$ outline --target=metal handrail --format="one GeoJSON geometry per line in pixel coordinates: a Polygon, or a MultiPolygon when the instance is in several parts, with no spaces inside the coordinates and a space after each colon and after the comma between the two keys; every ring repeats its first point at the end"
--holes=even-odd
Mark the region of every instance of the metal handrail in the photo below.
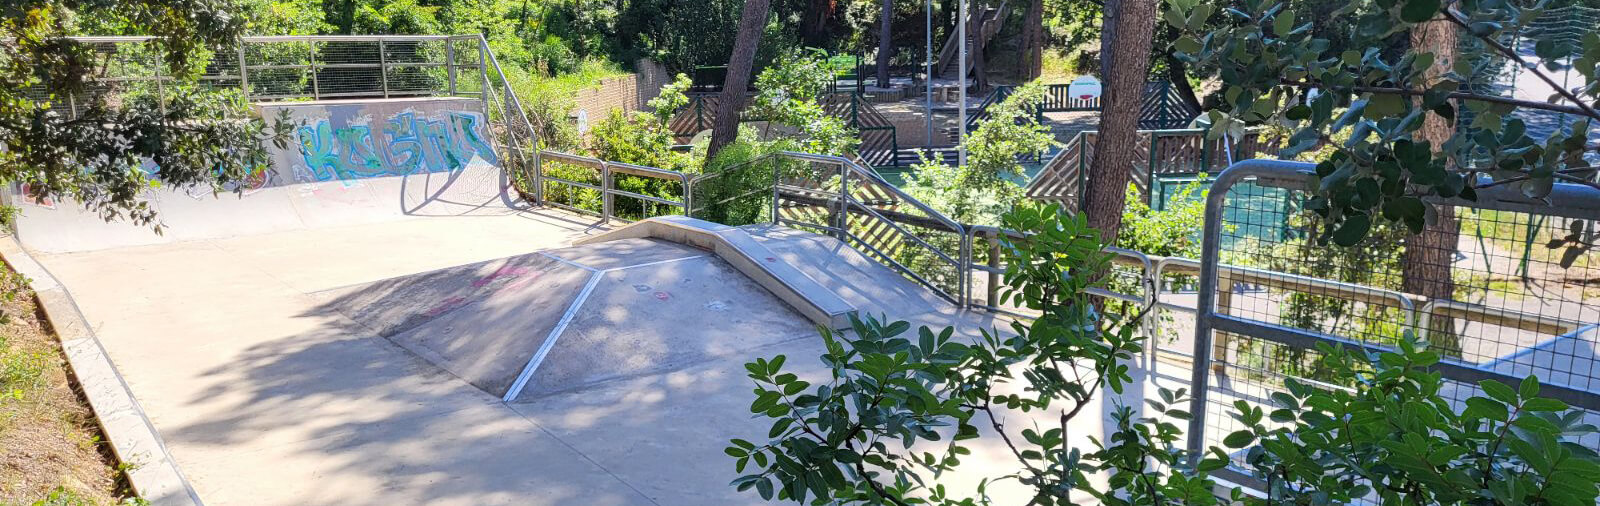
{"type": "Polygon", "coordinates": [[[535,192],[541,197],[540,203],[580,213],[598,215],[605,224],[614,220],[628,222],[633,221],[616,215],[614,201],[618,196],[666,205],[680,209],[684,215],[690,214],[692,195],[691,185],[692,175],[681,172],[628,163],[607,161],[596,158],[549,150],[538,150],[536,154],[534,180],[540,185],[535,192]],[[667,181],[676,181],[682,184],[682,200],[674,200],[622,190],[615,187],[613,175],[618,173],[667,181]],[[594,190],[601,193],[601,208],[599,212],[564,203],[551,201],[542,197],[543,183],[554,183],[570,187],[594,190]],[[596,170],[600,180],[599,185],[556,177],[545,173],[543,163],[547,160],[574,166],[585,167],[596,170]]]}

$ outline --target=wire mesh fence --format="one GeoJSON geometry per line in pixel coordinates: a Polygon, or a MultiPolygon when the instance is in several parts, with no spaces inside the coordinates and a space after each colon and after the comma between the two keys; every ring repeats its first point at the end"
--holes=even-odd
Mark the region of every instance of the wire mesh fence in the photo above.
{"type": "MultiPolygon", "coordinates": [[[[477,35],[465,36],[314,36],[242,37],[237,46],[202,55],[206,60],[194,85],[207,90],[237,90],[251,102],[449,96],[484,97],[490,84],[488,58],[477,35]]],[[[114,104],[135,100],[167,101],[175,87],[191,85],[174,77],[177,72],[166,60],[159,39],[148,37],[75,37],[91,54],[91,68],[86,69],[95,79],[87,91],[54,98],[75,115],[104,100],[114,104]]],[[[50,100],[52,92],[42,84],[29,90],[30,99],[50,100]]]]}
{"type": "MultiPolygon", "coordinates": [[[[1199,394],[1189,441],[1192,448],[1218,447],[1225,436],[1244,427],[1233,417],[1237,400],[1271,409],[1270,394],[1284,391],[1287,379],[1323,388],[1342,388],[1354,380],[1324,369],[1314,345],[1321,343],[1372,350],[1392,349],[1410,329],[1444,359],[1436,368],[1448,383],[1442,394],[1460,411],[1468,397],[1480,394],[1476,382],[1493,378],[1512,385],[1531,373],[1546,385],[1542,393],[1586,410],[1590,424],[1600,420],[1600,369],[1595,353],[1600,337],[1600,257],[1566,239],[1592,230],[1600,216],[1600,192],[1580,185],[1562,185],[1548,202],[1529,199],[1510,187],[1481,191],[1477,202],[1435,201],[1432,224],[1421,235],[1380,226],[1354,247],[1337,246],[1322,240],[1323,223],[1300,205],[1310,198],[1311,166],[1304,164],[1245,162],[1213,187],[1207,212],[1206,247],[1197,296],[1194,387],[1199,394]],[[1286,199],[1295,205],[1271,204],[1286,199]]],[[[1600,449],[1600,439],[1579,442],[1600,449]]]]}

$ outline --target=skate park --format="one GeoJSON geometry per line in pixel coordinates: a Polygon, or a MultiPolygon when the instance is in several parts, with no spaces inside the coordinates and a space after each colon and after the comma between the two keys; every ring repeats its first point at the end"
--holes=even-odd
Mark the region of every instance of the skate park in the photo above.
{"type": "MultiPolygon", "coordinates": [[[[505,94],[274,103],[302,123],[294,144],[234,192],[157,189],[145,197],[160,210],[163,229],[106,222],[68,202],[31,202],[20,187],[10,196],[23,207],[16,239],[70,295],[161,440],[171,460],[198,497],[215,504],[751,504],[756,500],[727,486],[732,467],[722,450],[730,439],[766,430],[749,416],[750,391],[742,364],[757,357],[788,355],[793,373],[825,379],[817,327],[846,328],[850,316],[883,316],[975,336],[981,329],[1007,328],[1009,315],[980,308],[994,305],[992,272],[975,271],[972,254],[912,239],[906,228],[949,226],[871,171],[846,160],[796,154],[797,160],[847,182],[849,190],[831,190],[816,181],[775,181],[770,213],[758,224],[733,226],[668,214],[630,224],[604,207],[598,216],[561,208],[518,183],[529,171],[526,154],[494,140],[505,94]],[[957,275],[942,278],[898,264],[851,234],[897,237],[901,247],[928,249],[922,258],[957,275]],[[838,225],[833,233],[803,224],[838,225]]],[[[1550,318],[1515,322],[1509,312],[1458,310],[1462,318],[1518,330],[1516,347],[1473,347],[1480,366],[1512,375],[1536,368],[1578,371],[1566,382],[1577,387],[1592,365],[1594,308],[1579,298],[1550,318]]],[[[1266,290],[1315,285],[1318,294],[1354,294],[1400,307],[1414,302],[1334,283],[1224,268],[1236,312],[1268,314],[1279,308],[1266,290]]],[[[1191,349],[1180,328],[1180,341],[1139,360],[1152,385],[1188,386],[1191,349]]],[[[611,177],[662,173],[556,153],[538,153],[531,170],[557,163],[592,167],[606,182],[598,190],[612,200],[632,197],[610,185],[611,177]]],[[[1145,276],[1160,277],[1164,265],[1193,276],[1183,262],[1144,258],[1145,276]]],[[[1005,448],[978,447],[971,460],[1006,462],[1005,448]]],[[[1218,391],[1214,402],[1266,394],[1218,391]]],[[[1194,290],[1167,299],[1194,309],[1194,290]]],[[[696,214],[686,188],[680,214],[696,214]]],[[[1131,392],[1120,401],[1137,405],[1143,393],[1131,392]]],[[[980,233],[956,223],[957,235],[980,233]]],[[[1144,300],[1156,295],[1106,294],[1144,300]]]]}

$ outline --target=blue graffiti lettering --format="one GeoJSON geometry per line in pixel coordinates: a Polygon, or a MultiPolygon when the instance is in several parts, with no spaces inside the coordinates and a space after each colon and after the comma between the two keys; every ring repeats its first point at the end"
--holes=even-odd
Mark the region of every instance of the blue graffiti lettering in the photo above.
{"type": "Polygon", "coordinates": [[[494,164],[499,160],[487,140],[487,126],[482,113],[453,111],[444,113],[441,118],[429,118],[412,111],[393,114],[377,132],[365,124],[334,128],[326,118],[297,129],[298,145],[308,179],[316,181],[346,181],[365,178],[439,172],[453,172],[464,168],[475,159],[494,164]]]}

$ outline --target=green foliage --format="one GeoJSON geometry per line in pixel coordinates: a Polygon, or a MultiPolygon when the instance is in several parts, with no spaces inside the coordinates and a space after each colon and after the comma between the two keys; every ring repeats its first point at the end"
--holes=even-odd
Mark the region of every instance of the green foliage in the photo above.
{"type": "Polygon", "coordinates": [[[1036,82],[1017,88],[1008,98],[990,108],[991,116],[981,122],[967,138],[968,154],[966,166],[949,167],[940,160],[925,159],[908,174],[904,189],[908,194],[961,223],[995,226],[1002,214],[1024,199],[1021,187],[1012,181],[1023,176],[1023,167],[1018,161],[1019,156],[1042,152],[1050,148],[1055,142],[1047,127],[1039,125],[1035,111],[1043,102],[1043,87],[1036,82]]]}
{"type": "Polygon", "coordinates": [[[725,147],[709,160],[704,170],[707,177],[699,181],[693,189],[696,206],[692,216],[718,223],[737,225],[771,222],[771,191],[775,177],[802,176],[802,171],[808,168],[806,164],[774,156],[777,152],[793,150],[797,147],[792,140],[761,141],[750,128],[743,128],[737,140],[725,147]]]}
{"type": "Polygon", "coordinates": [[[108,220],[127,218],[138,224],[155,224],[156,212],[140,196],[153,185],[207,188],[220,193],[268,161],[263,141],[286,142],[286,128],[277,128],[268,139],[267,123],[251,115],[250,106],[237,91],[210,91],[194,85],[209,51],[231,46],[245,26],[230,5],[201,0],[144,0],[105,5],[99,2],[70,0],[38,0],[7,3],[0,31],[9,42],[0,47],[0,183],[27,185],[29,198],[75,201],[108,220]],[[135,82],[108,93],[91,93],[96,77],[105,75],[109,59],[98,56],[88,45],[64,38],[77,31],[76,18],[96,17],[103,25],[133,27],[161,36],[146,48],[174,79],[157,90],[155,82],[135,82]],[[76,115],[66,109],[70,102],[80,107],[76,115]]]}
{"type": "Polygon", "coordinates": [[[1427,368],[1439,362],[1439,355],[1416,343],[1409,334],[1394,351],[1368,355],[1321,345],[1322,363],[1348,388],[1330,388],[1289,380],[1285,385],[1288,391],[1273,394],[1269,410],[1239,401],[1237,418],[1246,428],[1224,439],[1230,448],[1249,448],[1242,457],[1256,476],[1268,484],[1268,497],[1253,504],[1346,504],[1361,498],[1384,504],[1515,504],[1592,505],[1600,491],[1600,455],[1581,441],[1600,431],[1584,422],[1584,414],[1555,399],[1538,397],[1539,381],[1531,375],[1514,388],[1491,379],[1478,383],[1483,393],[1466,398],[1463,410],[1452,398],[1465,397],[1466,387],[1447,383],[1427,368]]]}
{"type": "Polygon", "coordinates": [[[1195,180],[1185,184],[1166,199],[1167,205],[1163,210],[1152,209],[1144,200],[1136,186],[1130,184],[1126,194],[1127,206],[1124,211],[1116,242],[1116,246],[1151,255],[1199,258],[1201,231],[1203,223],[1207,190],[1203,182],[1207,180],[1205,174],[1200,174],[1195,180]]]}
{"type": "Polygon", "coordinates": [[[1318,196],[1307,206],[1329,220],[1328,238],[1342,245],[1355,244],[1380,220],[1402,223],[1413,232],[1421,231],[1426,217],[1421,196],[1475,198],[1478,174],[1493,178],[1493,184],[1514,185],[1530,198],[1544,198],[1557,180],[1581,182],[1595,173],[1584,160],[1589,125],[1600,118],[1592,106],[1600,96],[1600,34],[1588,34],[1578,46],[1542,39],[1534,49],[1537,56],[1548,61],[1571,56],[1582,79],[1572,93],[1552,99],[1580,117],[1568,133],[1556,132],[1546,139],[1531,138],[1523,121],[1510,115],[1519,107],[1546,108],[1543,104],[1479,100],[1472,90],[1484,88],[1471,78],[1486,74],[1473,66],[1497,61],[1469,54],[1447,62],[1430,47],[1393,47],[1393,42],[1429,19],[1444,19],[1462,34],[1490,48],[1523,28],[1544,10],[1544,3],[1529,7],[1502,0],[1443,2],[1436,0],[1339,0],[1328,17],[1340,20],[1335,26],[1319,25],[1276,0],[1251,0],[1219,10],[1198,0],[1168,0],[1162,16],[1168,25],[1185,32],[1172,46],[1185,61],[1217,67],[1225,87],[1220,108],[1210,111],[1213,136],[1240,132],[1246,125],[1283,124],[1294,131],[1281,155],[1289,158],[1337,135],[1349,133],[1316,168],[1321,180],[1318,196]],[[1424,120],[1431,117],[1452,124],[1469,111],[1473,121],[1456,125],[1450,140],[1436,147],[1417,137],[1424,120]],[[1431,71],[1437,62],[1450,70],[1436,76],[1431,71]]]}
{"type": "Polygon", "coordinates": [[[853,148],[859,141],[857,134],[843,119],[828,113],[819,102],[828,85],[834,77],[834,72],[828,63],[828,54],[820,50],[795,50],[783,54],[757,76],[756,85],[758,92],[749,109],[748,114],[792,130],[800,151],[822,154],[841,155],[853,148]]]}
{"type": "MultiPolygon", "coordinates": [[[[765,444],[736,439],[726,450],[741,474],[731,485],[769,499],[842,504],[988,504],[987,485],[997,480],[1016,480],[1034,491],[1032,504],[1066,504],[1071,491],[1081,490],[1109,504],[1145,503],[1158,498],[1184,498],[1200,505],[1213,502],[1205,475],[1188,471],[1186,454],[1172,448],[1182,433],[1172,422],[1134,416],[1132,409],[1116,409],[1117,432],[1096,449],[1086,453],[1068,444],[1064,428],[1081,414],[1099,412],[1084,409],[1103,387],[1119,393],[1132,381],[1126,366],[1143,344],[1132,325],[1121,325],[1098,312],[1086,291],[1098,285],[1111,258],[1102,251],[1098,233],[1058,207],[1021,206],[1004,217],[1006,227],[1034,232],[1025,240],[1005,242],[1007,301],[1041,313],[1032,323],[1013,323],[1008,334],[989,332],[970,342],[956,337],[953,328],[938,330],[922,327],[912,334],[908,323],[853,319],[853,338],[822,330],[828,351],[821,359],[831,373],[827,383],[814,385],[784,371],[785,356],[745,364],[756,387],[751,412],[773,420],[765,444]],[[980,437],[979,422],[1009,436],[1002,441],[1019,461],[1016,469],[994,469],[972,498],[938,484],[938,476],[956,470],[971,450],[966,442],[980,437]],[[1003,424],[1006,414],[1037,413],[1050,423],[1017,431],[1003,424]],[[1100,471],[1113,472],[1112,489],[1097,490],[1086,475],[1100,471]],[[1153,475],[1157,468],[1184,470],[1161,479],[1153,475]]],[[[1182,392],[1164,391],[1152,411],[1182,419],[1182,392]]]]}
{"type": "Polygon", "coordinates": [[[675,78],[673,82],[663,86],[656,97],[648,101],[647,105],[655,116],[658,122],[664,125],[668,123],[675,113],[689,104],[689,100],[685,93],[693,84],[688,75],[680,73],[675,78]]]}

